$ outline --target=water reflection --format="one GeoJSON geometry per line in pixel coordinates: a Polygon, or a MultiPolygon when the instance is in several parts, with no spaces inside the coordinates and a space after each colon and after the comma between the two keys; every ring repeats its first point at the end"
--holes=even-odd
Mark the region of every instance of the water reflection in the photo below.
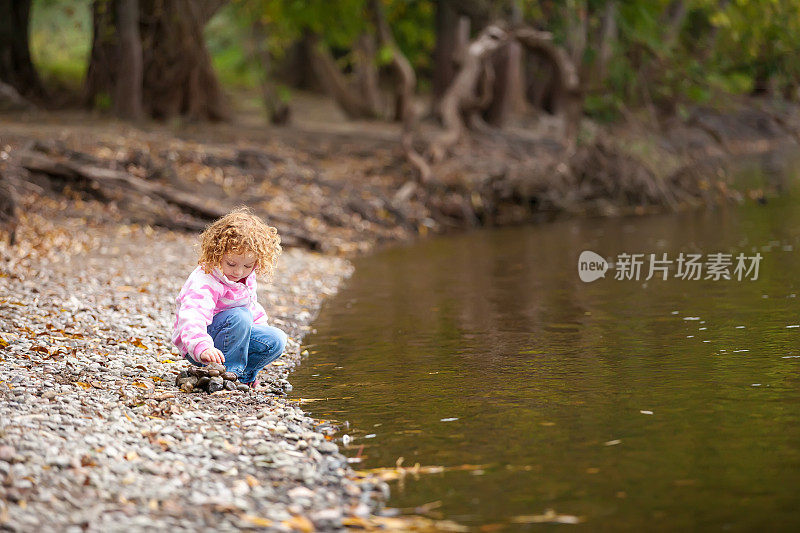
{"type": "MultiPolygon", "coordinates": [[[[314,416],[350,421],[348,454],[365,457],[360,467],[393,466],[400,456],[406,465],[487,465],[481,470],[428,475],[395,488],[391,505],[409,508],[440,499],[442,516],[470,525],[501,523],[512,529],[528,527],[511,522],[514,516],[540,514],[549,508],[584,518],[594,529],[787,527],[799,525],[800,441],[797,340],[800,335],[796,275],[800,270],[800,215],[794,207],[795,192],[767,203],[648,218],[568,221],[534,227],[479,232],[390,249],[358,261],[356,274],[345,289],[326,306],[316,323],[317,334],[307,339],[316,352],[293,378],[297,396],[343,398],[308,405],[314,416]],[[611,259],[624,252],[657,253],[760,253],[764,256],[757,281],[613,280],[613,275],[589,284],[581,282],[576,271],[578,254],[587,248],[611,259]]],[[[765,188],[788,187],[792,182],[754,172],[741,177],[765,188]]]]}

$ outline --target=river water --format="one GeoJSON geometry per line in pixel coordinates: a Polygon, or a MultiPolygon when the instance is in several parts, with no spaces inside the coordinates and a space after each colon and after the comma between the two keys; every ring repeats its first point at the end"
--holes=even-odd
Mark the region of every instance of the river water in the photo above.
{"type": "Polygon", "coordinates": [[[485,529],[526,530],[547,511],[592,530],[691,529],[796,529],[800,526],[800,258],[797,164],[765,169],[756,161],[737,170],[741,186],[782,192],[764,205],[754,201],[712,210],[638,218],[568,220],[535,226],[475,232],[386,249],[356,261],[356,273],[339,294],[326,303],[306,343],[312,354],[293,376],[295,398],[314,399],[303,407],[315,416],[347,424],[338,437],[357,469],[414,465],[447,467],[443,473],[412,475],[393,485],[390,506],[485,529]],[[679,254],[699,254],[706,278],[715,253],[731,254],[730,280],[676,278],[679,254]],[[605,278],[583,283],[578,274],[578,256],[588,249],[612,262],[605,278]],[[646,253],[639,279],[614,279],[624,269],[619,254],[646,253]],[[673,261],[666,281],[659,270],[647,281],[650,255],[673,261]],[[760,253],[759,270],[738,280],[734,267],[740,252],[751,267],[760,253]]]}

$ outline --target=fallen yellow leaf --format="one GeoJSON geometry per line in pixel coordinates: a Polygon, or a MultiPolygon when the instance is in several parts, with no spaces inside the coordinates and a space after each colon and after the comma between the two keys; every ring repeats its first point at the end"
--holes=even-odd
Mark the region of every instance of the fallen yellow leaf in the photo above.
{"type": "Polygon", "coordinates": [[[294,515],[291,519],[283,521],[282,524],[292,529],[300,531],[303,533],[311,533],[315,530],[313,524],[308,518],[298,515],[294,515]]]}
{"type": "Polygon", "coordinates": [[[240,516],[240,519],[245,522],[249,525],[256,527],[271,527],[274,523],[269,519],[253,515],[249,515],[245,514],[245,515],[240,516]]]}
{"type": "Polygon", "coordinates": [[[372,526],[370,522],[360,517],[354,516],[349,517],[344,517],[342,520],[342,525],[349,527],[359,527],[365,529],[371,528],[372,526]]]}

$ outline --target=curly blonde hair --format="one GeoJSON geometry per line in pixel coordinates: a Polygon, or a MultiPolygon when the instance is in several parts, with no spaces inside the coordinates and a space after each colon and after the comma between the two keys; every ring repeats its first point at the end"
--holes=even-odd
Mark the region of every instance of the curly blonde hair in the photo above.
{"type": "Polygon", "coordinates": [[[246,207],[240,207],[210,224],[200,236],[200,255],[198,263],[206,273],[211,273],[213,269],[221,265],[222,257],[225,253],[242,254],[252,254],[256,256],[256,262],[255,271],[257,275],[269,278],[274,274],[277,259],[281,252],[280,239],[276,228],[269,226],[259,217],[255,215],[246,207]]]}

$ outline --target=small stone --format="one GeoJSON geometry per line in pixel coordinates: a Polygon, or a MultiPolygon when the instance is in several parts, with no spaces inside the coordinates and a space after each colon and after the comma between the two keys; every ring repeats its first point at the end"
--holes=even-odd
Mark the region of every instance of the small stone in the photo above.
{"type": "Polygon", "coordinates": [[[225,372],[226,368],[222,364],[216,363],[210,363],[205,367],[208,371],[215,370],[219,371],[221,373],[225,372]]]}
{"type": "Polygon", "coordinates": [[[341,528],[342,523],[342,514],[341,510],[333,508],[323,509],[312,514],[311,516],[311,520],[316,528],[323,531],[328,530],[335,530],[341,528]]]}
{"type": "Polygon", "coordinates": [[[211,377],[208,386],[208,392],[211,393],[219,391],[223,389],[223,379],[220,377],[211,377]]]}
{"type": "Polygon", "coordinates": [[[42,398],[47,399],[51,399],[55,397],[56,397],[57,393],[53,390],[47,390],[49,391],[45,391],[42,395],[42,398]]]}
{"type": "Polygon", "coordinates": [[[46,464],[52,466],[59,468],[69,468],[72,464],[72,460],[69,456],[63,455],[57,455],[46,458],[46,464]]]}
{"type": "Polygon", "coordinates": [[[177,387],[181,385],[181,380],[189,377],[190,376],[190,372],[188,370],[184,370],[177,375],[175,383],[177,387]]]}
{"type": "Polygon", "coordinates": [[[233,381],[237,381],[238,377],[235,373],[231,372],[224,372],[222,375],[223,379],[233,381]]]}
{"type": "Polygon", "coordinates": [[[249,386],[243,383],[240,383],[236,384],[236,389],[240,391],[246,392],[251,389],[250,388],[249,386]]]}
{"type": "MultiPolygon", "coordinates": [[[[294,519],[298,524],[303,521],[308,520],[301,516],[303,512],[305,506],[310,507],[311,502],[307,500],[302,500],[299,502],[292,503],[287,506],[287,511],[299,518],[294,519]]],[[[312,527],[308,527],[308,531],[313,531],[313,524],[312,527]]]]}
{"type": "Polygon", "coordinates": [[[364,503],[360,503],[351,511],[354,516],[361,517],[367,517],[370,513],[370,508],[364,503]]]}
{"type": "Polygon", "coordinates": [[[224,380],[223,384],[223,388],[226,390],[237,390],[236,383],[233,381],[228,380],[224,380]]]}
{"type": "Polygon", "coordinates": [[[221,375],[221,373],[219,370],[215,369],[209,369],[208,372],[208,376],[213,377],[217,377],[221,375]]]}
{"type": "Polygon", "coordinates": [[[190,376],[178,380],[177,385],[182,388],[184,384],[189,384],[193,387],[197,385],[199,378],[194,376],[190,376]]]}
{"type": "Polygon", "coordinates": [[[318,452],[325,453],[329,454],[338,452],[338,447],[335,443],[328,441],[323,441],[317,446],[318,452]]]}
{"type": "Polygon", "coordinates": [[[211,378],[207,376],[202,376],[204,377],[200,377],[196,385],[195,384],[195,388],[199,389],[206,390],[211,380],[211,378]]]}
{"type": "Polygon", "coordinates": [[[356,497],[360,496],[362,492],[360,487],[354,483],[347,483],[344,487],[344,493],[351,497],[356,497]]]}
{"type": "Polygon", "coordinates": [[[180,386],[180,390],[183,392],[188,393],[192,392],[195,388],[195,383],[197,382],[187,382],[189,381],[182,383],[180,386]]]}
{"type": "Polygon", "coordinates": [[[311,499],[316,495],[313,491],[308,488],[304,486],[298,486],[288,491],[287,494],[291,500],[304,499],[311,499]]]}
{"type": "Polygon", "coordinates": [[[12,446],[6,445],[2,445],[0,448],[0,460],[8,462],[12,461],[16,455],[16,449],[12,446]]]}

